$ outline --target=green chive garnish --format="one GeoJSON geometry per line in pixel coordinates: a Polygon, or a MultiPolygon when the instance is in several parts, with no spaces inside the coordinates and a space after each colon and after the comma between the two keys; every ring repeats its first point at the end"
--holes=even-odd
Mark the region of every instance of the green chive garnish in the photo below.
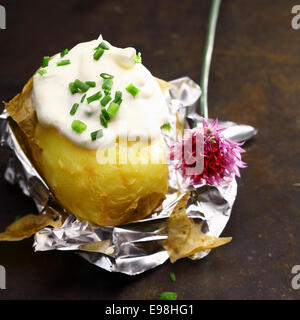
{"type": "Polygon", "coordinates": [[[48,56],[44,56],[42,62],[42,67],[44,68],[48,66],[50,59],[50,57],[48,56]]]}
{"type": "Polygon", "coordinates": [[[74,94],[78,92],[78,89],[74,82],[72,82],[69,84],[69,88],[72,94],[74,94]]]}
{"type": "Polygon", "coordinates": [[[86,95],[85,93],[82,97],[81,102],[82,104],[84,102],[86,95]]]}
{"type": "Polygon", "coordinates": [[[108,113],[110,117],[114,117],[118,111],[120,107],[120,105],[114,102],[111,102],[107,110],[107,114],[108,113]]]}
{"type": "Polygon", "coordinates": [[[122,101],[122,92],[120,91],[116,91],[115,95],[114,102],[120,105],[122,101]]]}
{"type": "Polygon", "coordinates": [[[79,106],[78,102],[77,104],[76,102],[72,107],[70,111],[70,115],[73,115],[71,116],[75,115],[76,112],[79,106]]]}
{"type": "Polygon", "coordinates": [[[78,79],[77,78],[74,82],[74,86],[78,89],[79,89],[83,92],[89,91],[87,90],[90,88],[88,84],[87,86],[87,84],[83,82],[78,79]]]}
{"type": "Polygon", "coordinates": [[[96,100],[98,100],[102,97],[102,93],[100,91],[91,96],[87,98],[87,102],[90,103],[96,100]]]}
{"type": "Polygon", "coordinates": [[[39,69],[38,72],[41,76],[45,75],[47,72],[47,70],[43,69],[39,69]]]}
{"type": "Polygon", "coordinates": [[[101,129],[99,130],[98,130],[94,132],[91,133],[91,140],[94,141],[102,137],[103,135],[103,130],[101,129]]]}
{"type": "Polygon", "coordinates": [[[172,272],[170,272],[170,278],[172,282],[176,282],[176,277],[174,273],[172,272]]]}
{"type": "Polygon", "coordinates": [[[100,47],[98,48],[97,49],[93,56],[95,60],[99,60],[99,58],[103,55],[104,51],[104,49],[100,47]]]}
{"type": "Polygon", "coordinates": [[[57,61],[57,66],[63,66],[67,65],[71,63],[70,60],[62,60],[58,62],[57,61]]]}
{"type": "Polygon", "coordinates": [[[108,121],[102,113],[100,115],[100,121],[103,126],[103,127],[107,128],[107,125],[108,121]]]}
{"type": "Polygon", "coordinates": [[[176,300],[177,298],[177,294],[174,292],[162,292],[159,296],[159,300],[176,300]]]}
{"type": "Polygon", "coordinates": [[[107,111],[105,110],[107,109],[102,109],[101,112],[104,118],[108,121],[110,120],[110,117],[107,111]]]}
{"type": "Polygon", "coordinates": [[[105,90],[110,91],[112,87],[113,83],[112,79],[110,78],[106,79],[105,78],[102,85],[102,89],[105,90]]]}
{"type": "Polygon", "coordinates": [[[104,79],[110,79],[114,78],[114,76],[107,73],[101,73],[100,76],[101,77],[104,79]]]}
{"type": "Polygon", "coordinates": [[[92,81],[86,81],[85,83],[90,87],[96,87],[96,82],[92,81]]]}
{"type": "Polygon", "coordinates": [[[61,53],[61,55],[60,53],[61,57],[64,57],[67,53],[68,55],[69,50],[68,49],[64,49],[61,53]]]}
{"type": "Polygon", "coordinates": [[[104,97],[100,102],[102,106],[106,106],[109,101],[110,103],[111,98],[112,99],[110,95],[105,95],[104,97]]]}
{"type": "Polygon", "coordinates": [[[73,121],[71,126],[74,131],[80,134],[87,129],[87,125],[81,121],[79,120],[75,120],[73,121]]]}
{"type": "Polygon", "coordinates": [[[142,59],[140,51],[135,57],[134,60],[135,63],[142,63],[142,59]]]}
{"type": "Polygon", "coordinates": [[[140,90],[133,85],[134,84],[129,84],[126,88],[127,91],[132,95],[134,96],[132,97],[136,97],[140,91],[140,90]]]}
{"type": "Polygon", "coordinates": [[[211,143],[216,143],[215,137],[212,137],[210,140],[211,143]]]}
{"type": "Polygon", "coordinates": [[[170,130],[171,128],[171,127],[170,123],[168,123],[163,125],[162,124],[161,129],[167,130],[170,130]]]}
{"type": "Polygon", "coordinates": [[[16,221],[17,221],[21,218],[23,217],[20,215],[19,215],[13,220],[16,221]]]}
{"type": "Polygon", "coordinates": [[[103,42],[102,42],[98,45],[99,46],[93,49],[96,50],[100,48],[104,49],[105,50],[109,50],[109,47],[103,42]]]}

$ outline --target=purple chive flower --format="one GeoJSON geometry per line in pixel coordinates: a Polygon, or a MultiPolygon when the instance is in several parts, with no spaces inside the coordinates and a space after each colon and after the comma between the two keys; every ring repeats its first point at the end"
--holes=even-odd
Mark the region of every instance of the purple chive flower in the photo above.
{"type": "Polygon", "coordinates": [[[246,151],[240,147],[243,143],[236,143],[224,137],[222,131],[226,129],[218,126],[218,120],[215,120],[211,125],[208,120],[203,118],[203,127],[191,129],[189,132],[188,137],[183,139],[171,147],[170,159],[175,161],[176,169],[181,171],[184,181],[189,185],[209,184],[210,185],[219,185],[226,179],[231,179],[233,175],[240,177],[240,173],[239,168],[243,168],[247,166],[241,159],[241,154],[246,151]],[[201,170],[195,171],[191,173],[191,169],[196,167],[201,168],[201,170]],[[186,148],[190,151],[185,151],[186,148]],[[191,161],[193,158],[193,164],[191,161]]]}

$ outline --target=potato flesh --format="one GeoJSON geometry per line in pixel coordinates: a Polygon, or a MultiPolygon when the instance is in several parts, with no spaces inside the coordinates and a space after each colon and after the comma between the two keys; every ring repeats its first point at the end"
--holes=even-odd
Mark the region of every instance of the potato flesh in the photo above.
{"type": "MultiPolygon", "coordinates": [[[[159,144],[159,148],[162,154],[160,158],[161,163],[134,163],[130,161],[125,164],[116,163],[100,164],[97,160],[97,151],[84,149],[74,144],[60,134],[53,128],[45,128],[38,124],[35,131],[35,135],[42,152],[36,155],[35,160],[51,190],[64,208],[73,213],[81,220],[86,220],[98,225],[118,225],[143,218],[151,213],[162,201],[167,191],[168,168],[165,163],[166,147],[162,140],[159,144]]],[[[128,143],[128,153],[138,150],[137,158],[148,158],[150,153],[157,153],[157,149],[152,151],[144,142],[128,143]]]]}

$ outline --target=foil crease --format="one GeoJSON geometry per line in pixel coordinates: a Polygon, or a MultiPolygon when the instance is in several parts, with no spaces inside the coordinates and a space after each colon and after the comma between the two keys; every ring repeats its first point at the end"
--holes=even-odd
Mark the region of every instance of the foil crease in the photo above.
{"type": "MultiPolygon", "coordinates": [[[[218,237],[224,229],[230,217],[231,212],[237,193],[237,184],[235,178],[230,181],[225,181],[223,185],[217,187],[208,185],[195,186],[187,190],[184,186],[180,172],[176,171],[173,165],[169,164],[169,191],[164,202],[149,218],[125,225],[116,227],[104,226],[92,226],[86,221],[78,221],[74,215],[68,215],[63,224],[60,228],[46,227],[35,234],[33,246],[35,251],[62,250],[73,250],[86,260],[95,265],[110,272],[118,272],[130,275],[135,275],[163,264],[169,258],[167,252],[162,245],[162,241],[167,238],[166,221],[185,192],[191,192],[186,208],[188,216],[197,221],[202,221],[201,228],[204,233],[218,237]]],[[[30,197],[34,200],[39,212],[51,211],[66,217],[66,212],[56,200],[46,184],[30,162],[20,146],[10,127],[8,114],[5,110],[0,116],[0,145],[11,149],[11,154],[4,177],[10,184],[18,184],[24,194],[30,197]]],[[[171,130],[163,130],[163,135],[166,142],[170,147],[176,140],[176,123],[183,120],[186,127],[192,128],[201,124],[201,116],[192,110],[201,95],[201,89],[194,81],[187,77],[183,77],[169,82],[173,85],[165,97],[169,107],[171,130]]],[[[255,128],[247,125],[241,125],[228,121],[218,123],[227,128],[223,133],[226,137],[238,142],[246,141],[251,138],[257,133],[255,128]]],[[[194,260],[204,258],[210,251],[203,251],[189,257],[194,260]]]]}

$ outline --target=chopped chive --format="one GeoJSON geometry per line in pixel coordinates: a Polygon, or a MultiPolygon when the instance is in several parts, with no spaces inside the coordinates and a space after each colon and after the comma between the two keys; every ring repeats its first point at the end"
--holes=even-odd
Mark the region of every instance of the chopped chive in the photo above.
{"type": "Polygon", "coordinates": [[[81,102],[82,103],[83,103],[86,97],[86,95],[85,93],[82,97],[81,102]]]}
{"type": "Polygon", "coordinates": [[[90,87],[96,87],[96,82],[92,81],[86,81],[85,84],[86,84],[90,87]]]}
{"type": "Polygon", "coordinates": [[[162,124],[161,129],[167,130],[170,130],[171,128],[171,127],[170,123],[168,123],[163,125],[162,124]]]}
{"type": "Polygon", "coordinates": [[[87,129],[87,125],[81,121],[79,120],[74,120],[71,125],[72,129],[76,132],[80,134],[87,129]]]}
{"type": "Polygon", "coordinates": [[[108,121],[110,120],[110,117],[106,109],[102,109],[101,112],[104,118],[108,121]]]}
{"type": "Polygon", "coordinates": [[[43,69],[39,69],[38,72],[41,76],[45,75],[47,72],[47,70],[43,69]]]}
{"type": "Polygon", "coordinates": [[[73,115],[71,116],[75,115],[76,112],[79,106],[78,102],[77,104],[76,102],[72,107],[70,111],[70,115],[73,115]]]}
{"type": "Polygon", "coordinates": [[[109,95],[111,90],[109,89],[104,89],[104,93],[105,95],[109,95]]]}
{"type": "Polygon", "coordinates": [[[93,49],[96,50],[100,48],[104,49],[105,50],[109,50],[109,48],[103,41],[98,45],[99,46],[93,49]]]}
{"type": "Polygon", "coordinates": [[[170,278],[172,282],[176,282],[176,277],[174,273],[172,272],[170,272],[170,278]]]}
{"type": "Polygon", "coordinates": [[[112,117],[115,116],[118,111],[120,107],[120,105],[114,102],[111,102],[107,110],[107,112],[111,118],[112,117]]]}
{"type": "Polygon", "coordinates": [[[100,121],[103,126],[103,127],[107,128],[107,125],[108,121],[102,113],[100,115],[100,121]]]}
{"type": "Polygon", "coordinates": [[[21,217],[22,219],[22,217],[23,216],[19,215],[15,217],[14,221],[18,221],[21,217]]]}
{"type": "Polygon", "coordinates": [[[74,82],[70,82],[72,83],[69,83],[69,88],[72,94],[78,93],[78,89],[74,82]]]}
{"type": "Polygon", "coordinates": [[[98,100],[102,97],[102,93],[100,91],[91,96],[87,98],[87,102],[90,103],[96,100],[98,100]]]}
{"type": "Polygon", "coordinates": [[[99,60],[99,58],[103,55],[104,51],[104,49],[100,47],[98,48],[97,49],[93,56],[95,60],[99,60]]]}
{"type": "Polygon", "coordinates": [[[114,78],[114,76],[107,73],[101,73],[100,76],[101,77],[104,79],[110,79],[114,78]]]}
{"type": "Polygon", "coordinates": [[[113,85],[113,82],[111,78],[107,78],[109,79],[104,79],[102,86],[103,91],[104,90],[106,90],[110,91],[113,85]]]}
{"type": "Polygon", "coordinates": [[[87,84],[83,82],[78,79],[77,78],[74,82],[74,84],[76,88],[81,90],[83,92],[89,91],[87,90],[90,88],[87,84]]]}
{"type": "Polygon", "coordinates": [[[162,292],[161,294],[160,292],[159,299],[160,300],[176,300],[177,298],[177,294],[174,292],[162,292]]]}
{"type": "Polygon", "coordinates": [[[134,84],[129,84],[126,88],[127,91],[134,97],[136,97],[140,91],[140,90],[133,85],[134,84]]]}
{"type": "Polygon", "coordinates": [[[105,95],[104,97],[100,102],[102,106],[106,106],[109,101],[110,103],[111,98],[112,99],[110,95],[105,95]]]}
{"type": "Polygon", "coordinates": [[[122,101],[122,92],[120,91],[116,91],[115,95],[114,102],[120,105],[122,101]]]}
{"type": "Polygon", "coordinates": [[[216,143],[215,137],[212,137],[210,140],[211,143],[216,143]]]}
{"type": "Polygon", "coordinates": [[[60,57],[64,57],[67,53],[68,55],[69,50],[67,48],[63,50],[60,55],[62,56],[60,57]]]}
{"type": "Polygon", "coordinates": [[[44,56],[42,62],[42,67],[44,68],[48,66],[50,59],[50,57],[48,56],[44,56]]]}
{"type": "Polygon", "coordinates": [[[70,60],[62,60],[58,62],[57,61],[57,66],[63,66],[67,65],[71,63],[70,60]]]}
{"type": "Polygon", "coordinates": [[[142,63],[142,59],[140,51],[135,57],[134,60],[135,63],[142,63]]]}
{"type": "Polygon", "coordinates": [[[91,133],[91,140],[94,141],[102,137],[103,135],[103,130],[101,129],[96,131],[95,131],[91,133]]]}

